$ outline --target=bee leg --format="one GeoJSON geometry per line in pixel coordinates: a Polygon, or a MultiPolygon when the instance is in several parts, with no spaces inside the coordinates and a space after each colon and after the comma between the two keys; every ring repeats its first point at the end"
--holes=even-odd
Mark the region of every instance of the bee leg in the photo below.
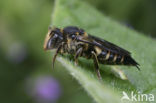
{"type": "Polygon", "coordinates": [[[60,45],[56,51],[56,52],[53,58],[52,63],[52,68],[54,68],[54,65],[57,55],[60,51],[63,46],[64,45],[60,45]]]}
{"type": "Polygon", "coordinates": [[[103,80],[102,79],[99,69],[98,60],[96,55],[94,51],[91,52],[93,57],[95,69],[99,80],[103,80]]]}
{"type": "Polygon", "coordinates": [[[83,48],[79,48],[76,52],[76,54],[74,58],[75,62],[75,65],[78,65],[78,57],[81,55],[83,48]]]}

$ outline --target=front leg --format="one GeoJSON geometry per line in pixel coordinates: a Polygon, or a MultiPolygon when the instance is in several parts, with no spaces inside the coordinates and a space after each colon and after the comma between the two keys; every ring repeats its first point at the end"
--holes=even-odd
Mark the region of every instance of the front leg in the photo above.
{"type": "Polygon", "coordinates": [[[81,54],[83,50],[83,48],[79,48],[76,52],[74,59],[75,61],[75,65],[79,64],[78,63],[78,58],[81,54]]]}
{"type": "Polygon", "coordinates": [[[62,43],[57,49],[53,58],[52,63],[52,68],[54,68],[54,64],[58,53],[60,52],[64,45],[64,43],[62,43]]]}
{"type": "Polygon", "coordinates": [[[99,65],[96,53],[93,51],[91,52],[93,57],[95,69],[99,80],[103,80],[102,79],[99,69],[99,67],[98,63],[99,65]]]}

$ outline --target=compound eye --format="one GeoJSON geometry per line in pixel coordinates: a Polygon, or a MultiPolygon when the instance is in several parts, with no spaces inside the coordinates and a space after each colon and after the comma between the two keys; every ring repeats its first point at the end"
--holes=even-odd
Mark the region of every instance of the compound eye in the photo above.
{"type": "Polygon", "coordinates": [[[72,39],[76,39],[74,38],[77,36],[73,35],[71,37],[72,39]]]}
{"type": "Polygon", "coordinates": [[[59,35],[55,33],[53,37],[53,38],[57,38],[58,36],[59,35]]]}

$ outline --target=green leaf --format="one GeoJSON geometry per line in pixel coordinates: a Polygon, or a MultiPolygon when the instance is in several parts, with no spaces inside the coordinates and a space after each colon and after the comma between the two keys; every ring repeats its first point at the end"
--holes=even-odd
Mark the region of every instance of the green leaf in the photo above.
{"type": "Polygon", "coordinates": [[[105,102],[106,103],[120,103],[119,96],[110,89],[108,89],[110,88],[103,85],[97,80],[95,79],[94,75],[93,75],[88,71],[84,70],[84,69],[79,67],[75,67],[71,62],[61,57],[57,57],[59,58],[57,60],[63,64],[71,74],[71,75],[75,77],[85,89],[94,99],[96,102],[101,103],[105,102]],[[113,96],[113,100],[111,99],[113,96]]]}
{"type": "Polygon", "coordinates": [[[155,58],[156,60],[156,46],[155,48],[156,41],[149,37],[147,37],[142,34],[128,28],[112,20],[106,16],[102,14],[91,6],[84,2],[80,0],[56,0],[52,20],[52,25],[62,28],[66,26],[72,25],[77,26],[84,29],[89,33],[98,37],[102,38],[120,46],[132,52],[132,55],[140,65],[141,71],[138,71],[135,67],[117,66],[110,66],[100,65],[100,68],[103,79],[103,83],[99,82],[93,69],[94,69],[92,60],[88,60],[81,58],[79,60],[79,66],[74,66],[73,61],[69,61],[69,59],[65,57],[58,57],[57,59],[60,63],[64,65],[65,67],[73,77],[75,77],[86,91],[96,102],[101,103],[121,103],[120,99],[122,96],[122,91],[125,91],[127,93],[131,93],[131,91],[144,93],[148,94],[149,93],[156,95],[156,68],[155,70],[156,63],[155,58]],[[114,75],[119,75],[119,79],[114,75]],[[127,79],[128,80],[121,80],[120,78],[127,79]]]}

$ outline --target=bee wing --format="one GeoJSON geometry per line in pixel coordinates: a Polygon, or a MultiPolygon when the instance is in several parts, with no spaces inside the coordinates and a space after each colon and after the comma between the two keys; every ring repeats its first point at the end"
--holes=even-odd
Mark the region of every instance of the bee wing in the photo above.
{"type": "Polygon", "coordinates": [[[114,44],[107,41],[91,35],[88,35],[88,39],[90,40],[80,40],[80,41],[93,45],[97,46],[103,49],[104,50],[111,51],[113,53],[124,55],[128,55],[132,54],[128,51],[114,44]]]}

